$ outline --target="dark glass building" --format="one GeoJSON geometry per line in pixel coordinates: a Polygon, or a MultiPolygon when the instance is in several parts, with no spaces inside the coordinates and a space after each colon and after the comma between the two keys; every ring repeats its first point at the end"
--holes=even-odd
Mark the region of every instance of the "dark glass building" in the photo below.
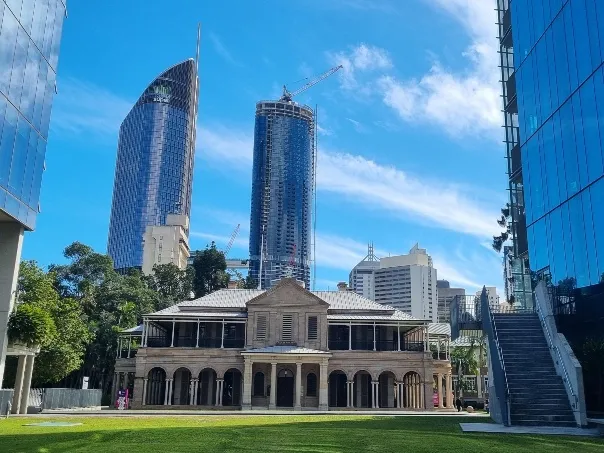
{"type": "Polygon", "coordinates": [[[35,228],[50,119],[51,106],[56,89],[56,75],[62,27],[66,12],[65,2],[58,0],[0,0],[0,209],[31,231],[35,228]]]}
{"type": "Polygon", "coordinates": [[[0,0],[0,389],[2,385],[8,341],[6,333],[7,322],[13,306],[24,232],[34,230],[39,209],[39,199],[49,128],[51,108],[56,89],[56,75],[63,22],[66,15],[66,2],[59,0],[0,0]]]}
{"type": "Polygon", "coordinates": [[[310,286],[311,236],[311,222],[314,187],[315,149],[314,142],[315,132],[314,113],[311,108],[289,101],[263,101],[256,104],[252,186],[250,232],[250,273],[255,280],[261,279],[262,289],[268,289],[279,279],[291,272],[291,276],[305,283],[306,287],[310,286]]]}
{"type": "Polygon", "coordinates": [[[108,254],[113,258],[115,269],[141,268],[143,256],[143,238],[146,226],[165,225],[167,214],[190,215],[198,92],[197,66],[192,58],[167,69],[147,87],[123,122],[120,128],[108,243],[108,254]]]}
{"type": "Polygon", "coordinates": [[[597,0],[555,0],[534,2],[530,0],[499,0],[501,49],[510,54],[507,62],[502,61],[504,76],[504,97],[507,116],[517,112],[515,119],[510,116],[511,125],[508,146],[511,180],[515,181],[512,192],[513,203],[519,210],[517,225],[521,231],[526,224],[526,242],[521,239],[517,245],[519,254],[528,252],[531,270],[538,274],[551,276],[553,284],[572,277],[580,288],[598,283],[604,273],[604,70],[604,2],[597,0]]]}

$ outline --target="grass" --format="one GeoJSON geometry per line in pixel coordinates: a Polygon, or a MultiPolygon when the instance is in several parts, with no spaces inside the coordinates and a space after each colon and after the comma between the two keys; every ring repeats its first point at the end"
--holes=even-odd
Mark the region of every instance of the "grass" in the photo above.
{"type": "Polygon", "coordinates": [[[595,438],[523,435],[463,434],[458,426],[460,422],[481,422],[485,420],[450,417],[404,417],[326,416],[211,416],[189,417],[151,416],[143,417],[92,417],[22,418],[14,417],[0,421],[0,452],[35,452],[39,453],[80,452],[160,453],[167,452],[311,452],[323,453],[344,452],[453,452],[457,453],[468,452],[508,453],[523,452],[604,452],[604,440],[595,438]],[[24,424],[50,420],[80,422],[82,426],[66,427],[31,427],[24,424]]]}

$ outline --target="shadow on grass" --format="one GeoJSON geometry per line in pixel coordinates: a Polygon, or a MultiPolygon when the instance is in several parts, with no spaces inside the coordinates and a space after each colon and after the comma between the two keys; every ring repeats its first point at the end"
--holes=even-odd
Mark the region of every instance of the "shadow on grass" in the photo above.
{"type": "Polygon", "coordinates": [[[153,420],[138,418],[111,419],[111,427],[105,426],[108,419],[83,420],[85,425],[71,429],[62,427],[58,433],[47,429],[42,434],[34,427],[17,426],[13,434],[2,434],[2,424],[0,424],[0,452],[87,452],[92,451],[129,453],[194,452],[312,452],[320,453],[353,452],[465,452],[513,453],[518,452],[603,452],[604,440],[523,435],[479,434],[462,434],[458,423],[476,420],[463,418],[451,419],[431,417],[418,417],[351,419],[307,418],[303,421],[290,421],[286,418],[239,418],[225,417],[210,420],[202,418],[153,420]]]}

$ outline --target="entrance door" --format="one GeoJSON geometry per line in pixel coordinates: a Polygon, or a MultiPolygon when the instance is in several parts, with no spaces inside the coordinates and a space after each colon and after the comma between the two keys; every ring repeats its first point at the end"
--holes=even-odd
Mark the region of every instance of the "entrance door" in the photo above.
{"type": "Polygon", "coordinates": [[[293,373],[289,370],[285,369],[280,371],[277,380],[277,398],[276,405],[282,407],[293,407],[294,379],[293,373]]]}

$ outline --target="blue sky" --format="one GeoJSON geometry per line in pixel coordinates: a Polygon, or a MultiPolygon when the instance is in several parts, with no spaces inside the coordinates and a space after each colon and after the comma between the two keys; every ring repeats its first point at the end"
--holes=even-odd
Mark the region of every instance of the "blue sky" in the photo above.
{"type": "Polygon", "coordinates": [[[490,249],[491,236],[499,231],[496,220],[507,195],[499,95],[494,0],[273,0],[173,1],[107,0],[103,2],[70,2],[64,28],[59,66],[58,91],[54,104],[37,230],[26,235],[23,259],[35,259],[43,265],[62,261],[62,249],[76,239],[105,252],[112,192],[118,128],[131,106],[150,81],[169,66],[195,55],[196,23],[202,22],[200,69],[200,99],[191,227],[191,247],[202,248],[212,239],[223,247],[238,222],[242,228],[230,255],[246,257],[248,243],[254,111],[256,100],[277,98],[284,83],[295,89],[297,81],[341,63],[345,68],[298,97],[298,102],[319,106],[319,152],[317,206],[317,288],[334,287],[365,254],[367,241],[373,241],[379,255],[406,253],[416,241],[433,256],[439,277],[473,291],[483,284],[503,287],[500,257],[490,249]]]}

